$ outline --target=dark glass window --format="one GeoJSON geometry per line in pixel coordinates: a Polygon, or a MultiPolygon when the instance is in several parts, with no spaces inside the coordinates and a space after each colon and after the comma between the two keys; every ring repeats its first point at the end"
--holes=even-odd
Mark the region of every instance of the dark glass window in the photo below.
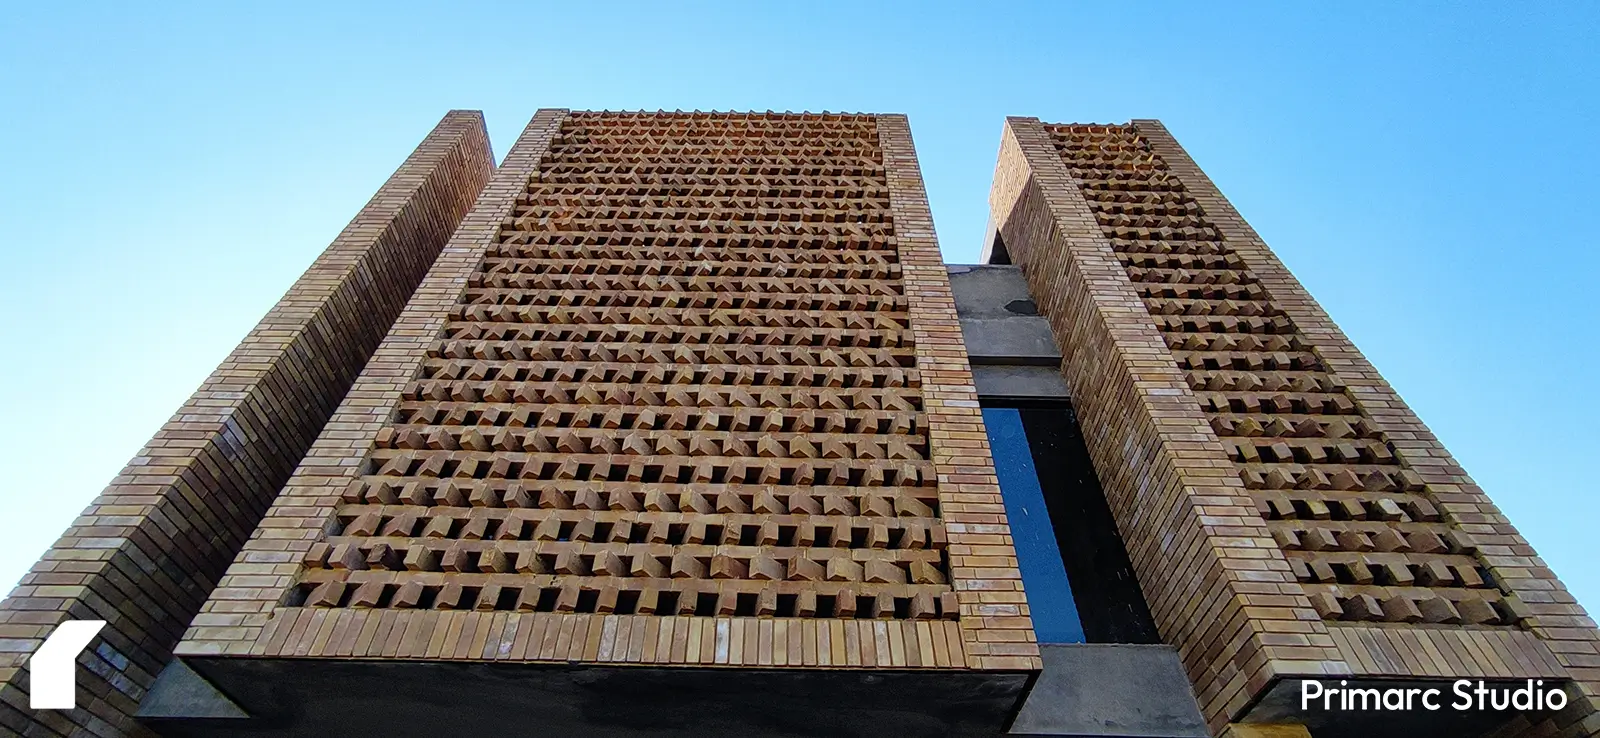
{"type": "Polygon", "coordinates": [[[1034,463],[1032,452],[1018,408],[984,408],[983,415],[1009,522],[1037,638],[1045,643],[1083,643],[1085,637],[1034,463]]]}
{"type": "Polygon", "coordinates": [[[1032,403],[1021,407],[985,407],[983,413],[1037,637],[1042,643],[1160,643],[1111,513],[1098,482],[1071,407],[1064,403],[1032,403]]]}

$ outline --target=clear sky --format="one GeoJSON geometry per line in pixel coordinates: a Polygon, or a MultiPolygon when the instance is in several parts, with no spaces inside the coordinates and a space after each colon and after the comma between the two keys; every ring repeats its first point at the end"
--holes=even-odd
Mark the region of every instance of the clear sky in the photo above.
{"type": "Polygon", "coordinates": [[[1597,367],[1600,185],[1598,5],[1590,4],[1142,3],[685,3],[548,5],[279,3],[248,9],[237,3],[15,3],[0,21],[0,399],[7,420],[0,428],[0,584],[13,583],[245,334],[449,108],[483,109],[499,156],[537,108],[899,111],[909,115],[947,262],[975,262],[986,222],[986,200],[1004,115],[1062,122],[1159,117],[1581,598],[1600,609],[1597,367]]]}

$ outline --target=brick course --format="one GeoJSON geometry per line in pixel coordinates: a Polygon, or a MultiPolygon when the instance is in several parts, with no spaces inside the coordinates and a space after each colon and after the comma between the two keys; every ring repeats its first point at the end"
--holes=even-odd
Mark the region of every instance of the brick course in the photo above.
{"type": "Polygon", "coordinates": [[[130,716],[186,627],[370,355],[494,167],[481,114],[455,110],[447,115],[281,300],[50,549],[0,607],[0,725],[21,735],[143,735],[130,716]],[[56,624],[67,618],[108,620],[108,625],[80,658],[76,711],[34,711],[27,707],[27,659],[56,624]]]}

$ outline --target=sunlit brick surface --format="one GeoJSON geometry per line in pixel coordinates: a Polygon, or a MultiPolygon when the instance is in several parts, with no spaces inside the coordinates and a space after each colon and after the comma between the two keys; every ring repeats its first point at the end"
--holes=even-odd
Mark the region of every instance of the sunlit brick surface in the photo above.
{"type": "Polygon", "coordinates": [[[1326,619],[1497,625],[1515,623],[1527,613],[1520,601],[1504,598],[1487,579],[1475,554],[1476,540],[1460,526],[1447,524],[1420,474],[1399,459],[1390,443],[1351,397],[1345,382],[1325,368],[1312,345],[1266,291],[1162,160],[1132,126],[1047,126],[1059,151],[1208,418],[1318,613],[1326,619]]]}
{"type": "Polygon", "coordinates": [[[325,606],[795,617],[954,618],[958,611],[945,572],[945,532],[940,520],[884,173],[872,117],[730,117],[580,114],[570,116],[479,267],[370,459],[369,473],[348,488],[335,535],[308,553],[307,604],[325,606]]]}
{"type": "Polygon", "coordinates": [[[1331,675],[1444,678],[1574,678],[1583,697],[1532,734],[1589,735],[1600,729],[1592,712],[1597,665],[1593,624],[1515,530],[1356,350],[1158,122],[1047,126],[1033,118],[1008,119],[991,197],[993,222],[1055,332],[1087,444],[1163,639],[1178,647],[1205,715],[1217,728],[1236,718],[1278,678],[1331,675]]]}
{"type": "Polygon", "coordinates": [[[778,666],[1038,669],[1038,657],[960,333],[904,117],[826,114],[587,113],[547,110],[536,115],[425,282],[178,650],[185,654],[778,666]],[[247,626],[225,612],[266,617],[247,626]]]}

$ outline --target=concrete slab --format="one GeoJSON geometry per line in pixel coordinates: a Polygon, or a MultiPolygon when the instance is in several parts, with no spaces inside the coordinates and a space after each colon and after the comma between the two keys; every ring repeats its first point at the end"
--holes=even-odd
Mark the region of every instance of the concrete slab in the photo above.
{"type": "Polygon", "coordinates": [[[1014,736],[1054,736],[1140,738],[1206,738],[1210,735],[1174,648],[1162,645],[1096,644],[1041,644],[1044,668],[1027,697],[1009,733],[1014,736]]]}
{"type": "Polygon", "coordinates": [[[1071,397],[1058,368],[1052,366],[974,365],[972,369],[975,383],[980,400],[1049,400],[1064,401],[1071,397]]]}

